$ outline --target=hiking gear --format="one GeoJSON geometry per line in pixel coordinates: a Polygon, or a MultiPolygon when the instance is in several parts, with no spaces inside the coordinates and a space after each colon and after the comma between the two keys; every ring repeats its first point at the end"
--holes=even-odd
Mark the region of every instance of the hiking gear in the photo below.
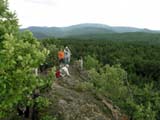
{"type": "Polygon", "coordinates": [[[62,77],[61,76],[60,70],[57,70],[55,74],[56,78],[62,77]]]}

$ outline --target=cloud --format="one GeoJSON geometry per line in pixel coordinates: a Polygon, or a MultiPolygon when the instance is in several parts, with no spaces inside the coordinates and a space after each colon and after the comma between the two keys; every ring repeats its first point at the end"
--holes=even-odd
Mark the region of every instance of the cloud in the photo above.
{"type": "Polygon", "coordinates": [[[8,0],[10,4],[9,5],[12,11],[16,10],[17,15],[19,19],[20,24],[24,27],[29,26],[66,26],[76,24],[89,22],[96,23],[101,23],[110,25],[115,26],[129,26],[146,28],[155,29],[160,29],[160,23],[159,25],[160,17],[159,13],[160,9],[159,4],[160,4],[160,0],[106,0],[8,0]]]}
{"type": "Polygon", "coordinates": [[[28,0],[27,2],[33,3],[36,4],[46,5],[51,6],[56,5],[56,4],[55,0],[28,0]]]}

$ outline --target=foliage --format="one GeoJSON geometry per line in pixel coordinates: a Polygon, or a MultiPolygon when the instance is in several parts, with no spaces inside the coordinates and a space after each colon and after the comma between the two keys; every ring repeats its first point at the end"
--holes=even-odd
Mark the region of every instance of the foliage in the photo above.
{"type": "Polygon", "coordinates": [[[152,110],[152,107],[150,103],[149,103],[146,105],[145,106],[141,104],[142,105],[138,105],[136,104],[132,101],[131,101],[127,104],[131,105],[129,107],[130,109],[129,110],[133,112],[131,116],[132,116],[132,119],[139,120],[156,120],[156,112],[152,110]]]}
{"type": "Polygon", "coordinates": [[[45,88],[49,89],[49,87],[50,89],[52,85],[54,80],[55,80],[55,74],[56,68],[54,67],[53,66],[50,70],[50,72],[49,70],[46,76],[42,76],[40,77],[40,81],[39,85],[41,85],[39,87],[44,89],[45,88]]]}
{"type": "Polygon", "coordinates": [[[57,45],[59,42],[59,41],[55,39],[51,41],[52,40],[47,39],[46,40],[42,40],[40,41],[42,46],[43,46],[49,50],[50,52],[46,59],[46,61],[45,61],[47,65],[47,67],[53,67],[54,65],[58,65],[58,52],[59,50],[57,45]]]}
{"type": "Polygon", "coordinates": [[[0,53],[1,63],[0,62],[1,73],[0,78],[1,76],[1,98],[0,107],[2,111],[6,111],[7,109],[11,109],[17,102],[23,99],[25,99],[25,96],[32,93],[32,92],[39,83],[38,79],[36,77],[33,72],[32,72],[35,67],[38,67],[38,65],[44,62],[47,52],[45,49],[41,51],[40,50],[40,44],[34,39],[28,41],[24,39],[19,40],[14,37],[11,35],[6,34],[2,43],[2,48],[0,53]]]}
{"type": "Polygon", "coordinates": [[[41,120],[58,120],[56,118],[48,115],[44,116],[41,120]]]}
{"type": "Polygon", "coordinates": [[[131,85],[127,85],[127,73],[119,66],[121,65],[108,66],[110,65],[105,65],[104,67],[99,70],[99,72],[95,71],[97,70],[93,68],[89,71],[90,78],[90,82],[93,83],[94,87],[98,93],[102,94],[110,98],[114,103],[118,105],[122,108],[125,109],[132,118],[138,120],[156,120],[157,114],[159,112],[159,108],[156,101],[158,101],[160,97],[160,96],[159,92],[153,92],[153,84],[150,85],[146,84],[145,85],[143,89],[141,89],[135,86],[131,85]],[[133,93],[130,93],[129,88],[132,92],[133,93]]]}
{"type": "Polygon", "coordinates": [[[27,31],[23,32],[24,33],[19,33],[18,28],[18,22],[16,17],[14,13],[9,12],[8,6],[6,0],[1,0],[0,9],[0,62],[0,113],[0,118],[4,117],[15,109],[17,104],[21,101],[25,103],[29,100],[30,96],[35,88],[39,85],[39,80],[35,75],[33,71],[34,69],[44,62],[48,52],[46,49],[41,47],[39,42],[34,38],[31,32],[27,31]]]}
{"type": "MultiPolygon", "coordinates": [[[[71,46],[72,50],[73,59],[79,59],[80,56],[85,56],[84,63],[86,67],[86,62],[89,67],[92,81],[90,81],[99,93],[103,94],[110,97],[113,101],[134,119],[139,120],[148,119],[155,120],[159,120],[160,109],[160,105],[158,101],[160,100],[160,91],[159,93],[160,87],[160,56],[160,34],[140,33],[124,33],[122,34],[108,34],[105,37],[101,36],[96,36],[92,39],[91,37],[87,39],[81,39],[81,37],[77,38],[64,38],[59,40],[58,45],[61,46],[68,44],[71,46]],[[117,64],[121,64],[121,67],[114,66],[117,64]],[[100,61],[96,63],[95,61],[100,61]],[[98,60],[95,60],[96,57],[98,60]],[[110,64],[106,66],[106,64],[110,64]]],[[[83,89],[86,85],[83,85],[79,87],[83,89]]],[[[52,38],[50,41],[54,41],[52,38]]]]}
{"type": "Polygon", "coordinates": [[[126,104],[129,108],[130,112],[128,113],[132,115],[130,116],[133,116],[133,119],[142,120],[140,119],[151,120],[156,120],[157,112],[158,114],[159,108],[160,107],[157,103],[158,100],[159,102],[160,96],[159,92],[154,91],[153,88],[153,84],[145,84],[144,88],[141,89],[136,86],[131,86],[132,91],[134,96],[132,100],[128,100],[126,103],[126,104]]]}
{"type": "Polygon", "coordinates": [[[126,86],[125,85],[125,81],[127,78],[127,73],[118,65],[113,66],[105,65],[104,67],[100,69],[100,72],[98,72],[94,69],[91,69],[89,72],[90,77],[91,81],[94,85],[94,86],[97,90],[98,91],[106,95],[112,99],[113,100],[118,102],[121,98],[121,100],[127,97],[128,95],[128,91],[126,86]]]}
{"type": "MultiPolygon", "coordinates": [[[[159,82],[160,70],[160,44],[158,43],[160,36],[158,35],[154,38],[152,39],[152,36],[147,39],[147,40],[141,34],[136,33],[132,36],[128,35],[121,35],[126,37],[119,41],[117,40],[119,36],[120,35],[115,35],[112,39],[108,40],[98,40],[100,39],[94,40],[82,40],[76,39],[76,40],[69,38],[65,40],[60,40],[59,44],[63,45],[65,44],[69,44],[72,48],[72,54],[75,58],[79,58],[79,56],[89,56],[87,55],[94,56],[98,59],[98,61],[104,65],[107,64],[113,65],[116,64],[121,64],[122,68],[126,70],[128,73],[129,81],[133,84],[135,84],[139,86],[143,86],[144,83],[148,83],[153,80],[155,83],[156,88],[160,88],[160,87],[158,87],[159,82]],[[153,39],[156,39],[157,43],[153,41],[153,39]],[[137,38],[137,35],[139,35],[139,38],[137,38]]],[[[147,36],[151,35],[149,34],[150,35],[145,35],[147,36]]]]}
{"type": "Polygon", "coordinates": [[[44,108],[49,106],[50,103],[48,99],[40,96],[41,97],[36,98],[35,102],[37,103],[37,106],[39,110],[43,108],[44,110],[44,108]]]}
{"type": "Polygon", "coordinates": [[[99,64],[98,60],[97,60],[89,55],[84,58],[85,63],[84,61],[84,67],[88,70],[92,68],[97,68],[98,69],[99,68],[99,64]]]}
{"type": "Polygon", "coordinates": [[[79,83],[76,87],[76,90],[81,91],[81,92],[88,91],[93,89],[93,83],[87,82],[83,82],[79,83]]]}

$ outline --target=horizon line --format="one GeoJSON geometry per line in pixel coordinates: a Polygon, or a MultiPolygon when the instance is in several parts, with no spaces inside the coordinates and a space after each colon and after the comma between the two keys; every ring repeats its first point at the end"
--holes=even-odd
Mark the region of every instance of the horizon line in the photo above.
{"type": "Polygon", "coordinates": [[[87,22],[85,23],[79,23],[70,25],[58,26],[53,26],[55,25],[51,26],[47,26],[43,25],[45,26],[40,26],[36,25],[34,26],[34,25],[23,27],[23,25],[19,25],[20,27],[20,29],[24,29],[32,27],[43,27],[49,28],[53,27],[62,28],[74,26],[79,25],[87,24],[91,24],[104,25],[110,27],[124,27],[128,28],[126,27],[130,28],[143,29],[145,29],[155,31],[160,31],[160,29],[152,29],[144,27],[137,27],[131,26],[127,26],[119,25],[121,26],[117,25],[119,26],[115,25],[110,25],[102,23],[91,23],[87,22]]]}

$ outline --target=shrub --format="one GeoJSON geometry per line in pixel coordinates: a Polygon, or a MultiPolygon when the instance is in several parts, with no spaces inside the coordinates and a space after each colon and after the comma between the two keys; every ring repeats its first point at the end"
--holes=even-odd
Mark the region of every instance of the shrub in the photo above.
{"type": "Polygon", "coordinates": [[[85,57],[84,60],[84,67],[88,70],[92,68],[94,68],[98,69],[99,65],[98,59],[97,61],[94,57],[92,57],[89,55],[85,57]]]}
{"type": "Polygon", "coordinates": [[[93,84],[89,82],[83,82],[81,83],[80,83],[76,86],[76,90],[84,92],[82,91],[88,91],[93,89],[93,84]]]}

